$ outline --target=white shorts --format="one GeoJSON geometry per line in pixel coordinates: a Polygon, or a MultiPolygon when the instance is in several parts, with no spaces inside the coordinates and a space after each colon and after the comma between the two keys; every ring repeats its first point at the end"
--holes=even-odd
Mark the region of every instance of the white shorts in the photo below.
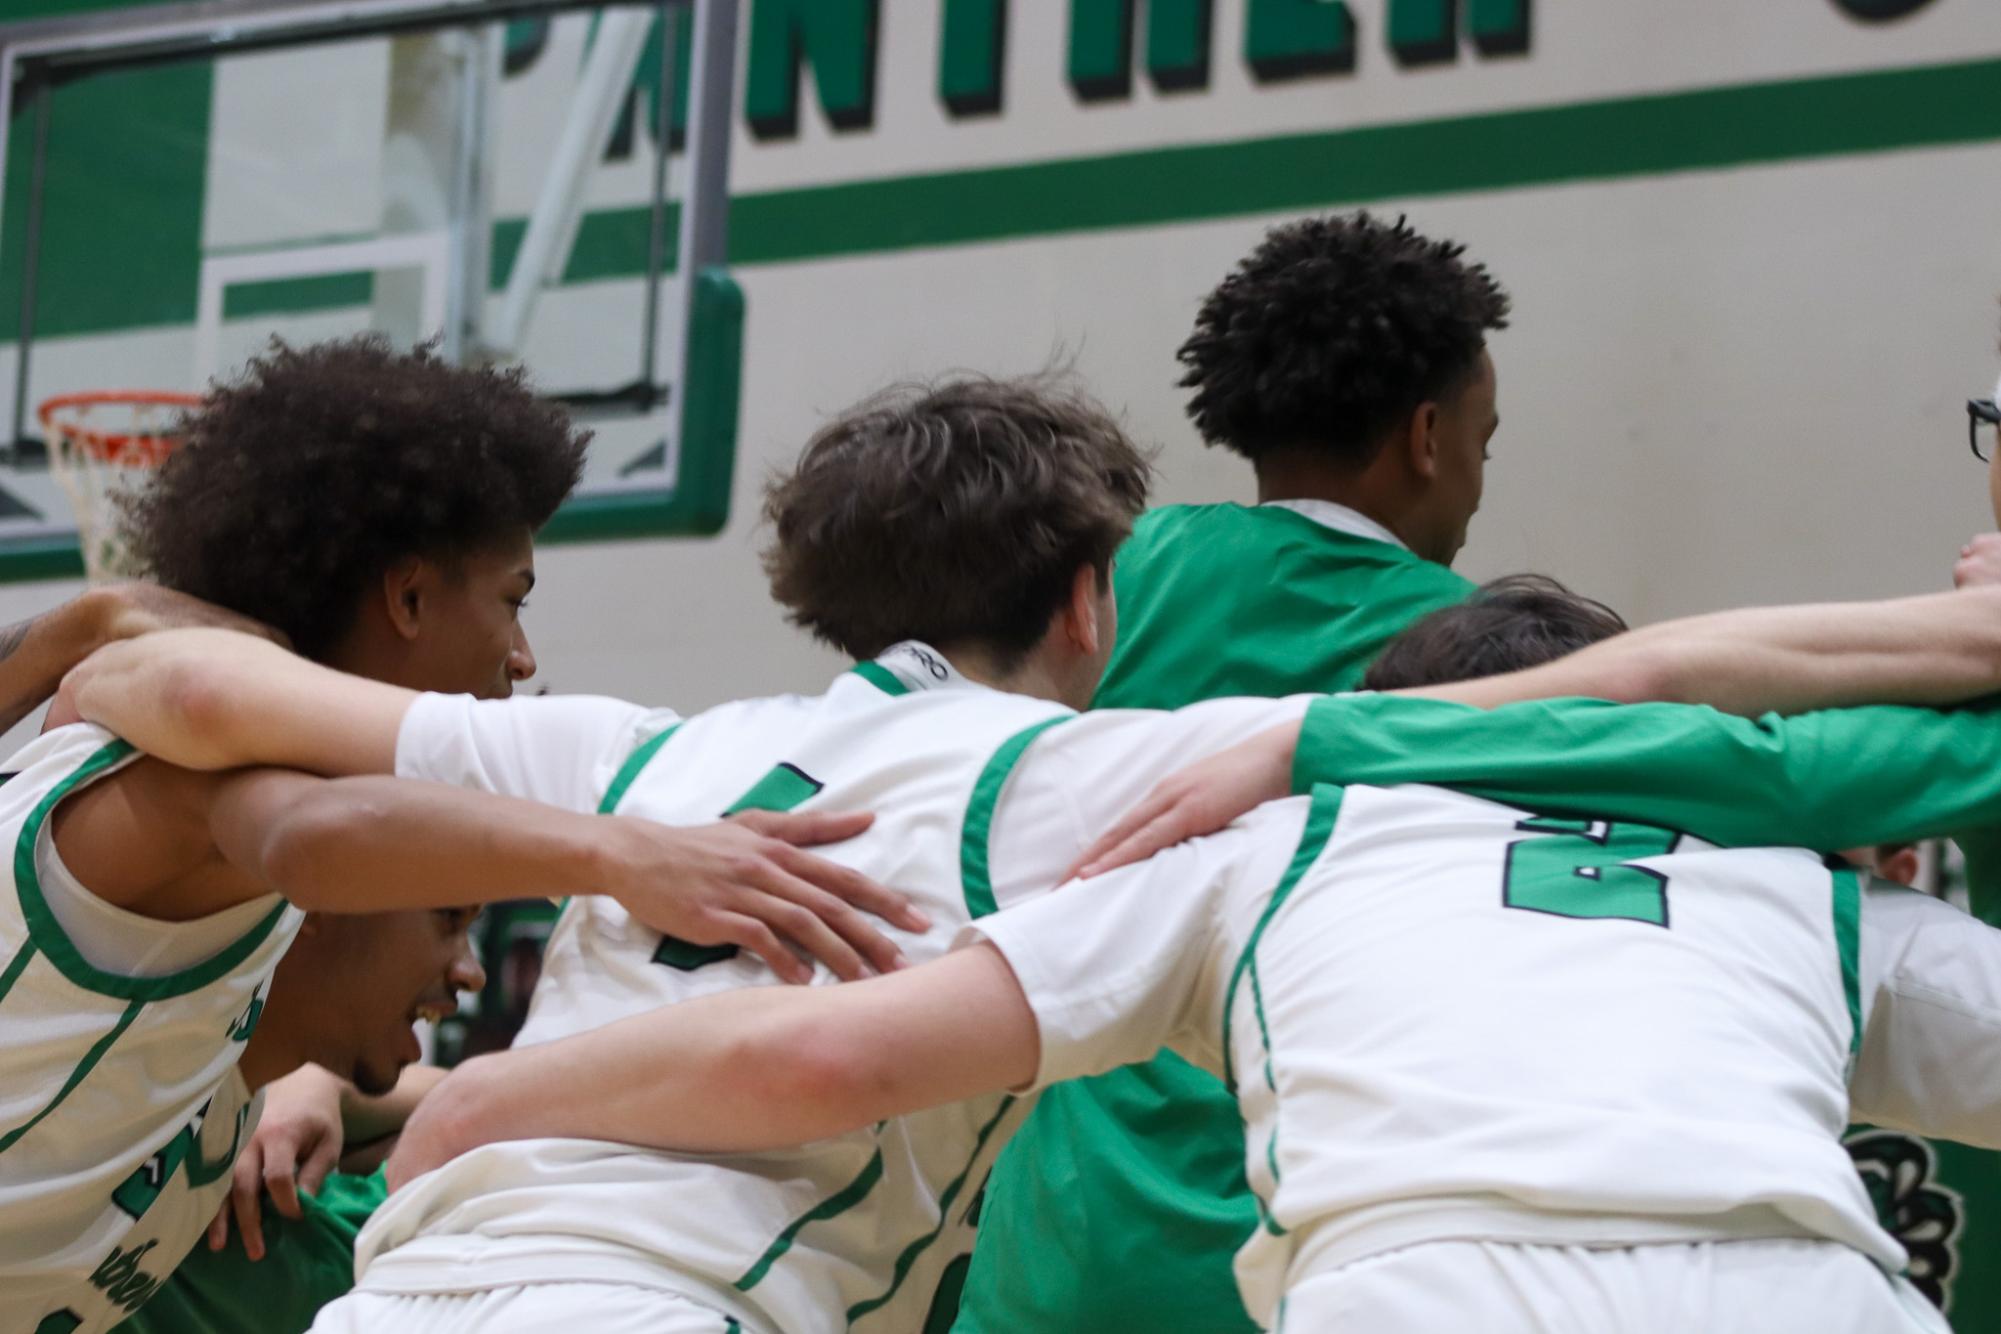
{"type": "Polygon", "coordinates": [[[535,1284],[440,1295],[400,1295],[354,1291],[321,1309],[309,1334],[698,1334],[757,1334],[729,1316],[674,1293],[634,1285],[568,1282],[535,1284]]]}
{"type": "Polygon", "coordinates": [[[1601,1248],[1440,1241],[1388,1252],[1310,1276],[1288,1289],[1277,1328],[1287,1334],[1468,1334],[1815,1334],[1952,1334],[1942,1315],[1908,1282],[1891,1278],[1861,1253],[1836,1243],[1799,1240],[1740,1241],[1601,1248]]]}

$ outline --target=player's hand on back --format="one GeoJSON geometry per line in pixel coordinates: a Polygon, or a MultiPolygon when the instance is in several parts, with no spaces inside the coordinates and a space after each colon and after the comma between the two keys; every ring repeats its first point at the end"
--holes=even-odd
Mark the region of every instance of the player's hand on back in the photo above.
{"type": "Polygon", "coordinates": [[[819,960],[845,981],[899,968],[905,961],[898,946],[871,923],[868,914],[912,932],[928,930],[929,920],[902,896],[851,870],[801,849],[855,837],[873,821],[869,814],[747,812],[715,825],[673,828],[637,818],[611,817],[622,841],[614,860],[620,879],[606,889],[645,925],[698,946],[736,945],[758,955],[786,982],[810,982],[814,970],[800,955],[819,960]]]}
{"type": "Polygon", "coordinates": [[[1176,844],[1216,832],[1264,802],[1283,798],[1291,793],[1293,764],[1300,727],[1293,722],[1258,733],[1248,740],[1169,775],[1078,857],[1065,879],[1096,876],[1146,858],[1176,844]]]}
{"type": "Polygon", "coordinates": [[[1985,533],[1974,536],[1963,548],[1953,570],[1954,585],[1958,588],[2001,585],[2001,533],[1985,533]]]}
{"type": "Polygon", "coordinates": [[[268,1086],[258,1128],[233,1165],[231,1190],[210,1226],[207,1245],[216,1252],[226,1245],[233,1214],[247,1258],[257,1262],[266,1254],[262,1228],[262,1199],[267,1193],[275,1210],[290,1219],[303,1217],[299,1192],[316,1193],[333,1169],[342,1150],[341,1081],[324,1069],[308,1065],[268,1086]]]}

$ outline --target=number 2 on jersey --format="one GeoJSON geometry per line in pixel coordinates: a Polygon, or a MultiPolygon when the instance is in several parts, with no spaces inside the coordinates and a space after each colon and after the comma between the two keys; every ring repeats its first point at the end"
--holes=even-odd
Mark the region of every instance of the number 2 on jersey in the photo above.
{"type": "Polygon", "coordinates": [[[1578,819],[1535,817],[1518,822],[1516,829],[1536,835],[1510,844],[1504,868],[1503,906],[1571,918],[1630,920],[1668,927],[1667,876],[1629,863],[1671,852],[1680,836],[1672,831],[1636,824],[1578,819]]]}

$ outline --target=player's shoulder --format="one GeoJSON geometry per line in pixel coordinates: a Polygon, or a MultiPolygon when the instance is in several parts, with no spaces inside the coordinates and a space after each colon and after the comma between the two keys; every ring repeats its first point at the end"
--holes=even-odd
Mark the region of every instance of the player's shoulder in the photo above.
{"type": "Polygon", "coordinates": [[[48,788],[75,774],[79,781],[123,761],[135,758],[139,752],[107,730],[92,723],[78,722],[48,730],[0,762],[0,785],[48,788]]]}

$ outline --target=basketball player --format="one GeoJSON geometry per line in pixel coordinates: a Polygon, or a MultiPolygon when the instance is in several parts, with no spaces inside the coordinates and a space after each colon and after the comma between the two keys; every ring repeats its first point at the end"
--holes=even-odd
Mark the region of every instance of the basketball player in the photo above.
{"type": "MultiPolygon", "coordinates": [[[[396,1178],[497,1134],[581,1133],[722,1154],[816,1140],[957,1099],[983,1109],[1051,1083],[1141,1060],[1170,1044],[1231,1087],[1247,1129],[1260,1224],[1236,1262],[1248,1315],[1264,1328],[1427,1334],[1565,1329],[1833,1334],[1947,1330],[1943,1318],[1899,1273],[1905,1253],[1882,1228],[1839,1140],[1852,1104],[1856,1118],[2001,1148],[2001,935],[1937,900],[1886,887],[1862,891],[1855,874],[1798,848],[1722,849],[1684,832],[1595,815],[1593,788],[1547,789],[1548,806],[1518,808],[1425,786],[1326,786],[1259,809],[1225,832],[979,920],[942,961],[829,994],[767,991],[706,999],[557,1044],[473,1061],[450,1079],[390,1164],[396,1178]]],[[[1730,830],[1823,831],[1880,822],[1879,795],[1940,829],[2001,816],[2001,717],[1992,709],[1922,722],[1944,745],[1895,777],[1981,761],[1975,782],[1877,792],[1880,770],[1798,772],[1779,756],[1797,746],[1874,765],[1868,737],[1917,716],[1873,709],[1754,724],[1566,701],[1538,710],[1547,752],[1587,755],[1579,772],[1672,770],[1674,809],[1730,830]],[[1685,765],[1717,757],[1671,732],[1727,738],[1753,775],[1686,787],[1685,765]],[[1613,732],[1580,715],[1628,714],[1613,732]]],[[[1507,580],[1421,622],[1371,670],[1372,685],[1418,687],[1540,660],[1618,632],[1618,618],[1546,581],[1507,580]]],[[[1492,714],[1496,736],[1520,727],[1518,706],[1492,714]]],[[[1351,696],[1324,709],[1410,705],[1351,696]]]]}
{"type": "MultiPolygon", "coordinates": [[[[378,1093],[418,1054],[410,1023],[480,980],[465,947],[466,906],[519,894],[617,894],[655,922],[711,942],[742,939],[800,965],[753,912],[813,916],[816,929],[787,935],[858,972],[856,948],[793,899],[857,885],[851,871],[767,855],[765,835],[594,821],[475,794],[379,779],[358,787],[287,773],[198,774],[171,768],[91,725],[52,729],[15,757],[0,797],[0,830],[16,848],[0,923],[0,1287],[0,1326],[50,1333],[104,1329],[145,1302],[214,1217],[261,1084],[310,1060],[378,1093]],[[371,853],[386,841],[400,849],[393,862],[371,853]]],[[[140,552],[164,582],[277,628],[302,652],[383,678],[497,696],[534,669],[517,613],[533,581],[531,536],[576,482],[585,441],[513,374],[460,370],[366,340],[271,352],[239,383],[214,393],[131,517],[140,552]]]]}
{"type": "MultiPolygon", "coordinates": [[[[766,560],[776,594],[817,634],[863,660],[821,697],[734,704],[690,720],[596,700],[523,700],[503,706],[421,697],[328,673],[232,636],[184,634],[94,659],[75,680],[78,706],[182,762],[214,766],[279,760],[332,773],[368,768],[392,745],[398,772],[517,793],[565,806],[681,820],[735,806],[870,806],[882,823],[834,854],[925,895],[933,929],[901,940],[912,959],[942,952],[956,925],[1052,887],[1087,839],[1166,766],[1269,723],[1297,719],[1306,701],[1220,701],[1171,716],[1070,712],[1094,687],[1112,625],[1104,565],[1142,500],[1146,465],[1100,409],[1035,385],[963,381],[868,403],[823,430],[766,502],[777,536],[766,560]]],[[[887,1124],[795,1153],[694,1160],[570,1138],[501,1145],[470,1155],[393,1200],[361,1239],[362,1290],[321,1315],[324,1329],[524,1329],[586,1317],[594,1330],[921,1328],[950,1303],[978,1183],[1019,1106],[998,1101],[887,1124]]],[[[1539,688],[1556,693],[1707,688],[1740,707],[1806,706],[1888,686],[1958,698],[1995,685],[1995,599],[1968,593],[1845,617],[1820,609],[1711,617],[1682,635],[1636,634],[1523,678],[1456,688],[1481,704],[1539,688]]],[[[575,902],[557,928],[523,1042],[532,1045],[682,999],[771,981],[755,960],[653,933],[603,904],[575,902]]],[[[581,1112],[574,1100],[538,1083],[552,1113],[581,1112]]]]}
{"type": "MultiPolygon", "coordinates": [[[[1180,353],[1190,419],[1206,444],[1242,458],[1255,475],[1257,504],[1170,505],[1145,514],[1117,560],[1121,640],[1093,706],[1170,709],[1217,697],[1351,689],[1385,642],[1422,614],[1463,601],[1474,586],[1450,568],[1480,502],[1488,449],[1499,425],[1496,368],[1487,340],[1508,322],[1509,295],[1458,243],[1422,235],[1406,224],[1360,213],[1306,218],[1273,228],[1205,299],[1180,353]]],[[[1155,1061],[1051,1090],[1000,1162],[982,1208],[980,1249],[969,1276],[960,1334],[1061,1334],[1097,1328],[1177,1328],[1218,1334],[1247,1329],[1229,1261],[1256,1225],[1235,1101],[1215,1079],[1167,1052],[1155,1061]]]]}

